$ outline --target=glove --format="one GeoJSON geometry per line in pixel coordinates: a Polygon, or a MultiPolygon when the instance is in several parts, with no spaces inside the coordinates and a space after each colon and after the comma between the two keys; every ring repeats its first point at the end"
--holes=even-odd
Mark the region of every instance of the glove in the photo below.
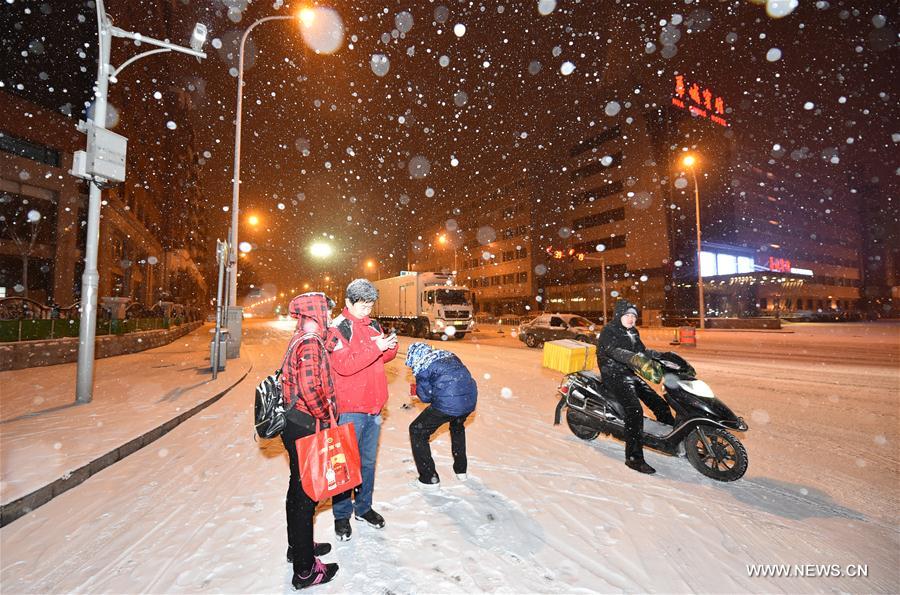
{"type": "Polygon", "coordinates": [[[663,376],[663,370],[660,364],[643,353],[637,353],[630,359],[629,364],[636,373],[646,380],[653,383],[659,383],[663,376]]]}

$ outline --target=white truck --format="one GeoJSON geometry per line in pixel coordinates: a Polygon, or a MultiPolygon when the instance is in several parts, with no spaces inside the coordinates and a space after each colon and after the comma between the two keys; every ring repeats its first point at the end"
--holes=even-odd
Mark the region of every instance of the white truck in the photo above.
{"type": "Polygon", "coordinates": [[[386,327],[394,327],[398,333],[427,339],[434,334],[446,334],[452,338],[460,339],[475,328],[473,294],[467,287],[455,285],[452,274],[425,272],[402,272],[400,276],[373,281],[380,294],[372,314],[386,327]]]}

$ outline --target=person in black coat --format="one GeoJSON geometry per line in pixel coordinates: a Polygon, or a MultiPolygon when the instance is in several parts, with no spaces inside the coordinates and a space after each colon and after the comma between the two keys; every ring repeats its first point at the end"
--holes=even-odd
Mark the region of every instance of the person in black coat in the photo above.
{"type": "Polygon", "coordinates": [[[598,340],[597,356],[603,382],[625,407],[625,453],[627,466],[642,473],[655,473],[655,469],[644,461],[642,441],[643,419],[642,401],[652,410],[658,422],[670,425],[674,424],[674,418],[666,402],[651,388],[636,375],[635,371],[640,369],[644,375],[657,380],[662,377],[661,366],[650,358],[657,357],[658,353],[645,347],[635,326],[638,315],[638,307],[621,298],[616,304],[612,320],[604,326],[598,340]]]}
{"type": "Polygon", "coordinates": [[[454,472],[462,482],[467,478],[466,438],[464,424],[468,416],[475,408],[477,400],[477,386],[469,371],[457,356],[447,351],[435,349],[425,343],[417,342],[410,345],[407,351],[406,365],[412,369],[415,377],[415,393],[421,401],[430,405],[410,424],[409,430],[412,450],[418,474],[418,486],[425,488],[438,488],[440,481],[432,456],[429,441],[433,433],[445,423],[449,423],[454,472]]]}

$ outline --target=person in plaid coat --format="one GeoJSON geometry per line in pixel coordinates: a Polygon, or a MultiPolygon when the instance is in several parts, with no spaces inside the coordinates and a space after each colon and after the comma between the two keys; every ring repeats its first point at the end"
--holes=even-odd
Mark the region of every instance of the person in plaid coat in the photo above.
{"type": "Polygon", "coordinates": [[[338,570],[338,563],[323,564],[317,557],[328,553],[332,546],[326,543],[316,544],[313,539],[313,518],[317,503],[310,498],[302,488],[296,445],[296,439],[316,433],[316,422],[326,428],[334,412],[334,390],[328,356],[324,344],[334,302],[321,293],[312,292],[299,295],[291,301],[289,309],[291,316],[299,321],[289,346],[289,353],[282,370],[282,384],[286,410],[285,415],[286,423],[281,435],[290,460],[290,481],[286,499],[286,508],[288,543],[287,561],[292,562],[294,574],[291,582],[296,590],[330,581],[338,570]]]}

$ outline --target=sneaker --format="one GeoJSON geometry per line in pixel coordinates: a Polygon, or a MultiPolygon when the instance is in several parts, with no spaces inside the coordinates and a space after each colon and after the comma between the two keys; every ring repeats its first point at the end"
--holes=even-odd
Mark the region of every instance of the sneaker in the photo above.
{"type": "Polygon", "coordinates": [[[657,471],[655,469],[643,460],[626,460],[626,466],[641,473],[648,474],[653,474],[657,471]]]}
{"type": "MultiPolygon", "coordinates": [[[[316,557],[327,555],[332,549],[331,544],[327,543],[318,543],[314,542],[314,546],[313,553],[316,557]]],[[[293,563],[293,558],[292,547],[288,546],[286,555],[286,559],[288,563],[293,563]]]]}
{"type": "Polygon", "coordinates": [[[318,558],[315,558],[312,568],[306,574],[294,573],[292,580],[292,584],[295,590],[310,587],[315,585],[327,583],[332,579],[338,570],[338,563],[323,564],[318,558]]]}
{"type": "Polygon", "coordinates": [[[385,524],[384,518],[378,513],[373,510],[375,509],[371,509],[363,515],[356,515],[356,520],[364,520],[371,526],[379,529],[384,528],[385,524]]]}
{"type": "Polygon", "coordinates": [[[441,489],[440,482],[430,483],[425,483],[417,479],[412,482],[413,486],[420,490],[430,492],[438,491],[441,489]]]}
{"type": "Polygon", "coordinates": [[[352,534],[352,530],[349,519],[335,519],[335,533],[339,541],[349,541],[352,534]]]}
{"type": "Polygon", "coordinates": [[[465,473],[457,473],[456,476],[459,481],[466,481],[467,479],[467,474],[465,473]]]}

